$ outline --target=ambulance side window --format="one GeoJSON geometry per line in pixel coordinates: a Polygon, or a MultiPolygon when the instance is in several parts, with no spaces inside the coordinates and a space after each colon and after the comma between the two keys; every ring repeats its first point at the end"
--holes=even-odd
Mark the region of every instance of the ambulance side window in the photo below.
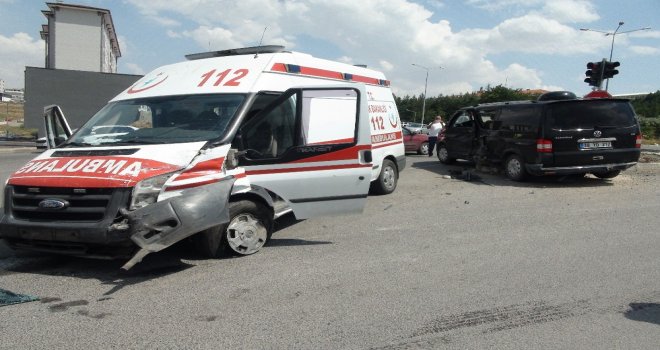
{"type": "Polygon", "coordinates": [[[358,106],[358,94],[356,90],[350,89],[303,89],[281,96],[275,103],[261,110],[253,108],[255,115],[251,116],[252,111],[248,112],[245,124],[241,129],[241,135],[242,143],[248,159],[259,160],[273,159],[282,157],[287,151],[299,146],[328,145],[350,144],[355,143],[358,106]]]}
{"type": "Polygon", "coordinates": [[[357,119],[357,91],[348,89],[339,89],[335,90],[303,90],[302,122],[301,135],[301,145],[339,144],[350,143],[355,143],[355,134],[357,119]]]}
{"type": "Polygon", "coordinates": [[[295,133],[295,125],[296,105],[297,95],[294,94],[271,109],[266,114],[258,115],[254,120],[249,120],[243,130],[244,143],[248,151],[248,156],[253,159],[260,159],[277,158],[294,145],[295,133]]]}

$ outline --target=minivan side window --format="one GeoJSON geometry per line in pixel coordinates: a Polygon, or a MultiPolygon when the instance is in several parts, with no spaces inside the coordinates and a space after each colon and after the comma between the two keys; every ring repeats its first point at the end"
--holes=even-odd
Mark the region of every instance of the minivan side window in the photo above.
{"type": "Polygon", "coordinates": [[[536,131],[540,125],[541,113],[541,106],[533,105],[521,105],[519,106],[506,106],[502,107],[500,116],[499,118],[502,122],[501,130],[508,130],[516,132],[536,131]]]}
{"type": "Polygon", "coordinates": [[[469,112],[465,111],[463,111],[461,115],[454,119],[453,126],[452,124],[453,127],[472,128],[474,125],[473,119],[469,112]]]}
{"type": "Polygon", "coordinates": [[[493,127],[493,121],[494,121],[497,114],[497,109],[490,108],[488,109],[482,109],[478,111],[478,121],[481,127],[485,129],[492,129],[493,127]]]}

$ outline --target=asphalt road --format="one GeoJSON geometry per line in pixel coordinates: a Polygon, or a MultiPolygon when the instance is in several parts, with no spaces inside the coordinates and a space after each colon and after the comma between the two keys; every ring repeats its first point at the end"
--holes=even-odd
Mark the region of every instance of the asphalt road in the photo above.
{"type": "Polygon", "coordinates": [[[660,164],[641,164],[610,181],[588,178],[537,179],[528,183],[512,183],[501,176],[473,172],[469,182],[461,179],[461,166],[445,167],[432,158],[411,156],[394,195],[369,197],[364,214],[302,221],[284,218],[268,247],[254,256],[210,261],[196,257],[184,243],[150,256],[125,275],[117,271],[122,262],[102,261],[24,254],[0,260],[0,288],[41,297],[41,301],[0,307],[0,348],[55,348],[78,349],[100,348],[309,349],[610,349],[657,349],[660,342],[660,188],[658,184],[660,164]]]}

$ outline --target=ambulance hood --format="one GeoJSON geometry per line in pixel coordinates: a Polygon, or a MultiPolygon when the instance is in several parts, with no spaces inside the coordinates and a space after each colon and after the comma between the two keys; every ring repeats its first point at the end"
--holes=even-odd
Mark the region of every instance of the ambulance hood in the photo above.
{"type": "Polygon", "coordinates": [[[199,152],[206,142],[192,142],[188,143],[104,148],[99,147],[89,148],[59,148],[46,151],[16,171],[8,180],[8,184],[36,187],[99,188],[109,188],[132,187],[140,181],[155,176],[173,172],[185,168],[199,152]]]}

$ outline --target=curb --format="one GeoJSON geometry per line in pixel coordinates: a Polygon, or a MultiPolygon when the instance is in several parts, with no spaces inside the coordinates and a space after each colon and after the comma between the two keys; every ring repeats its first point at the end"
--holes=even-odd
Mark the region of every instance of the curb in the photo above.
{"type": "Polygon", "coordinates": [[[14,153],[29,152],[33,152],[40,151],[34,147],[0,147],[0,153],[14,153]]]}

